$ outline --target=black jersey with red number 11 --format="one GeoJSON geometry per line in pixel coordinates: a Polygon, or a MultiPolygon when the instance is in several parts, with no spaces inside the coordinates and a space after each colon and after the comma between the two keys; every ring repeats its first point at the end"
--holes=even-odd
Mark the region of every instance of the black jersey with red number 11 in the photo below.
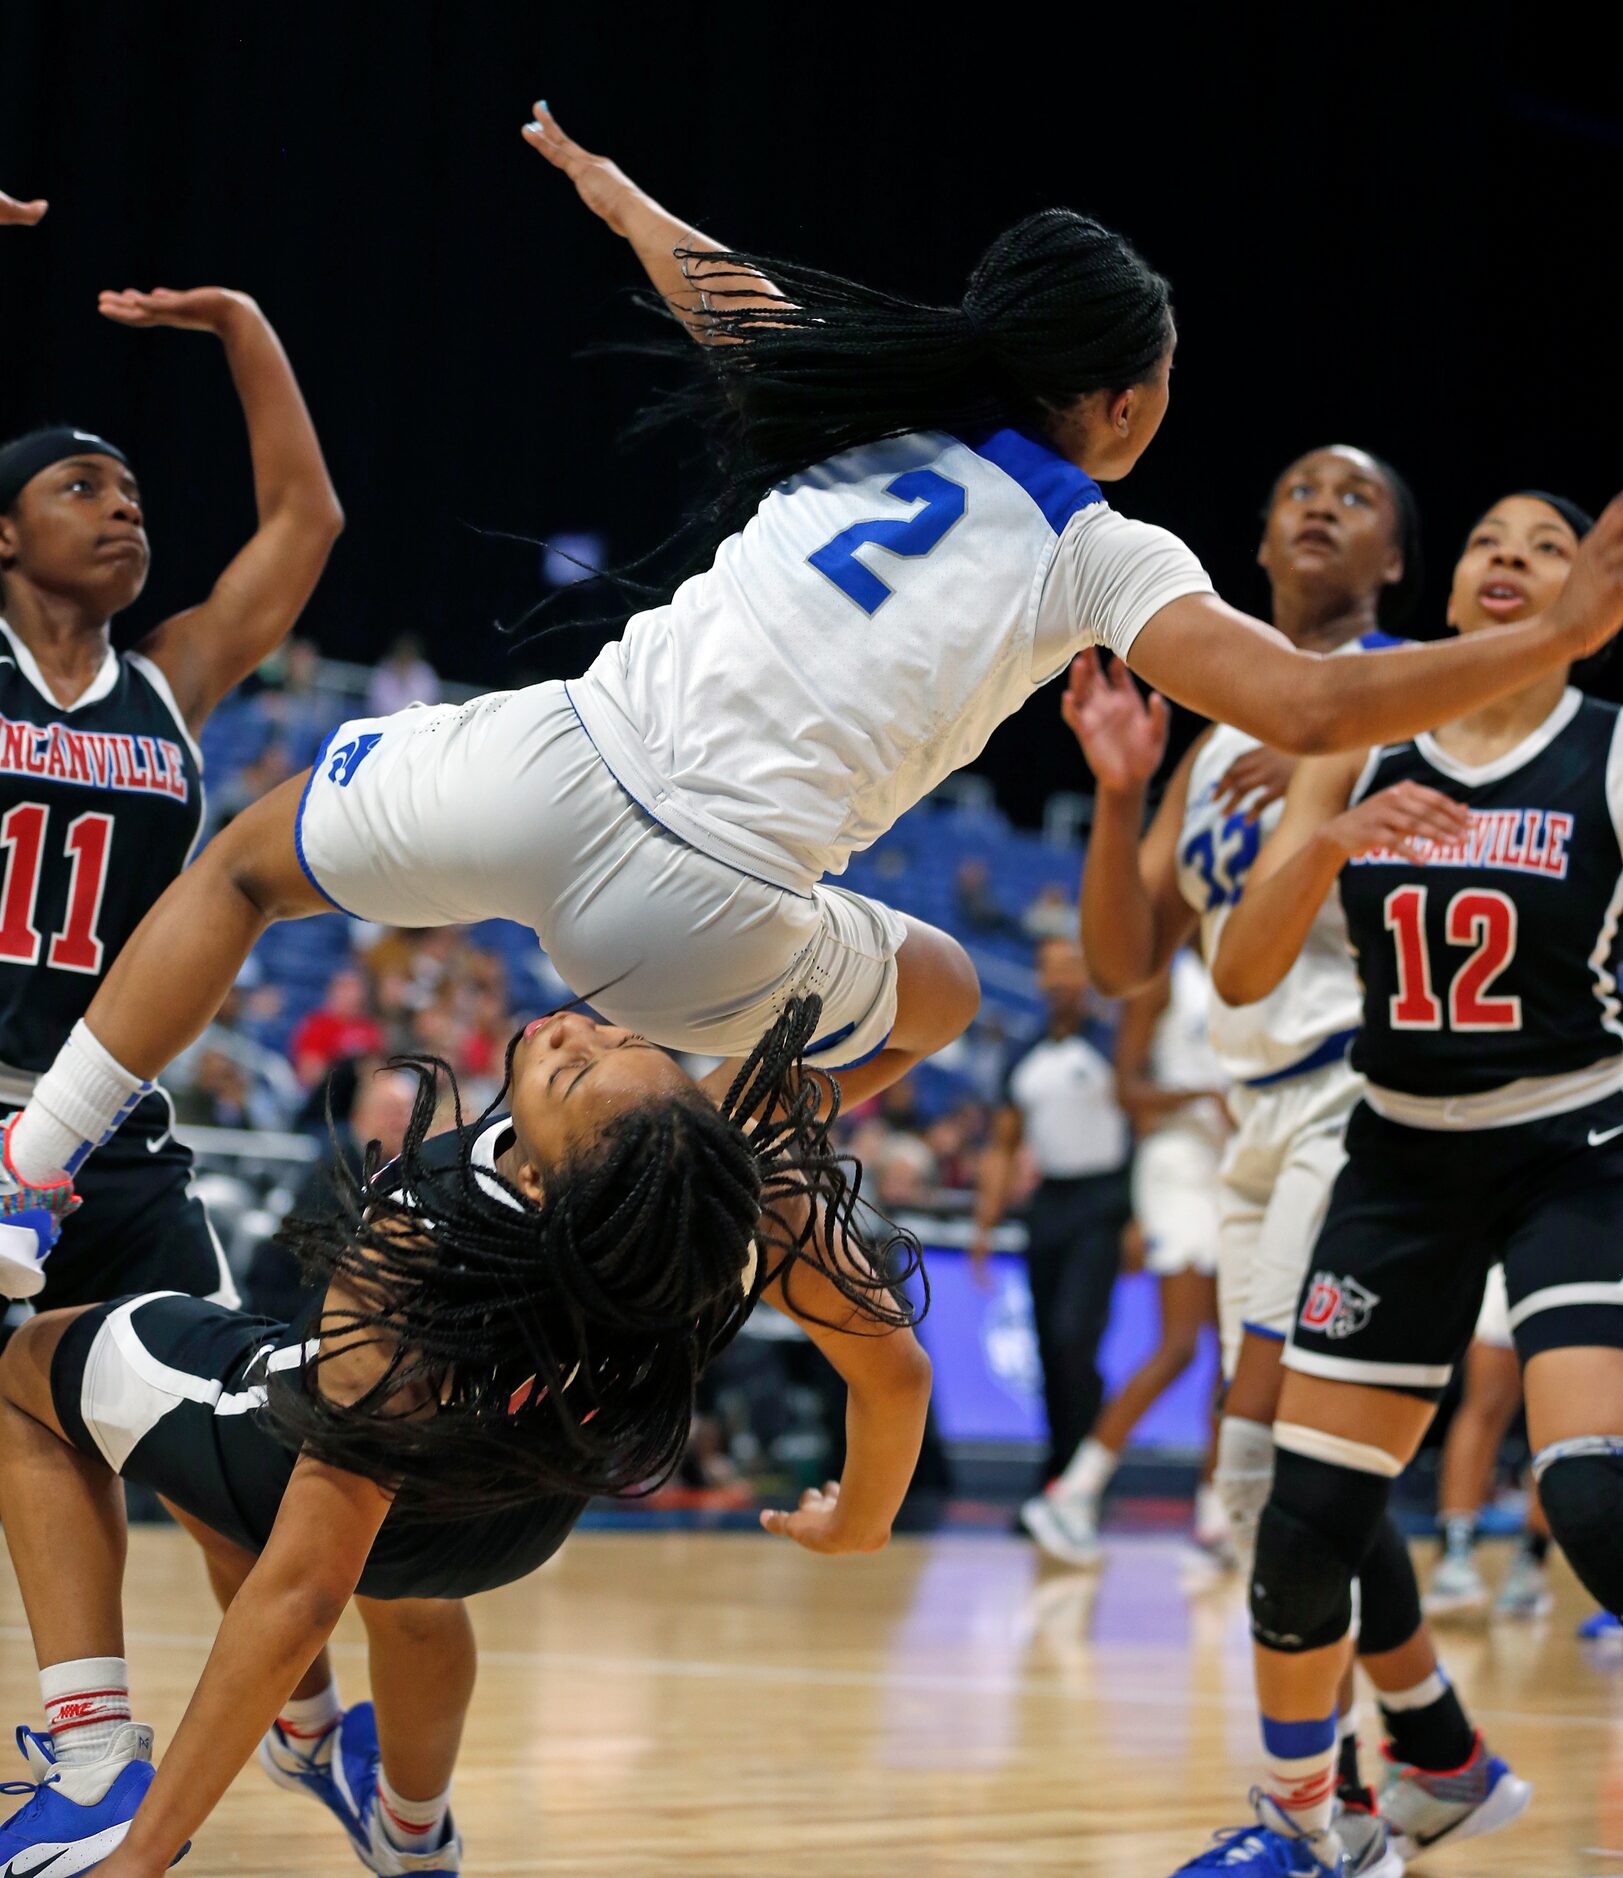
{"type": "Polygon", "coordinates": [[[74,1023],[83,1015],[109,965],[154,902],[185,865],[200,831],[203,803],[201,760],[162,674],[140,655],[109,655],[95,679],[72,707],[62,708],[51,695],[28,648],[0,621],[0,1079],[14,1087],[49,1066],[74,1023]]]}
{"type": "Polygon", "coordinates": [[[1359,799],[1404,780],[1423,783],[1470,806],[1471,833],[1455,845],[1422,844],[1423,861],[1381,851],[1347,864],[1340,877],[1344,909],[1364,988],[1364,1018],[1351,1060],[1377,1086],[1425,1097],[1465,1096],[1529,1078],[1572,1075],[1623,1053],[1623,1023],[1618,986],[1619,919],[1623,909],[1623,738],[1617,709],[1568,690],[1546,721],[1521,744],[1492,763],[1471,767],[1454,759],[1429,735],[1375,753],[1357,791],[1359,799]]]}

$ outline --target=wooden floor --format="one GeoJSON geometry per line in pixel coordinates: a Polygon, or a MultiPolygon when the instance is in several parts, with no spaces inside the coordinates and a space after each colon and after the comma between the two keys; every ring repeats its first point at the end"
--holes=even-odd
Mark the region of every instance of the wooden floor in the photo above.
{"type": "MultiPolygon", "coordinates": [[[[1161,1539],[1121,1539],[1098,1578],[1042,1571],[1028,1546],[999,1536],[900,1540],[877,1558],[829,1562],[751,1535],[582,1533],[538,1576],[475,1607],[484,1660],[456,1795],[471,1874],[704,1874],[706,1878],[966,1878],[1022,1872],[1164,1878],[1220,1825],[1237,1822],[1257,1763],[1244,1623],[1236,1585],[1190,1597],[1179,1586],[1176,1545],[1161,1539]]],[[[1565,1580],[1559,1614],[1542,1626],[1450,1633],[1446,1660],[1492,1741],[1538,1788],[1531,1813],[1512,1831],[1438,1855],[1423,1868],[1458,1878],[1623,1878],[1623,1655],[1573,1641],[1582,1605],[1565,1580]]],[[[137,1712],[168,1737],[213,1630],[201,1568],[178,1533],[143,1528],[134,1534],[127,1606],[137,1712]]],[[[272,1878],[357,1871],[337,1829],[312,1803],[279,1794],[250,1769],[205,1828],[184,1870],[272,1878]]],[[[37,1690],[14,1584],[0,1568],[0,1720],[36,1720],[37,1690]]],[[[364,1657],[347,1624],[338,1651],[346,1696],[364,1692],[364,1657]]]]}

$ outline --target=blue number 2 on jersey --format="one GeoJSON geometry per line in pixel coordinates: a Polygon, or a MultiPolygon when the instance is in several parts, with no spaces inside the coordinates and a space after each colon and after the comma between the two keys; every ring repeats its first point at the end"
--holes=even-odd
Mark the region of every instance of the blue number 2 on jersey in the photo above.
{"type": "Polygon", "coordinates": [[[922,468],[903,473],[887,484],[884,492],[900,501],[925,505],[912,518],[865,521],[852,524],[806,558],[863,611],[872,617],[894,590],[857,557],[857,549],[871,544],[901,557],[916,558],[929,554],[965,512],[968,497],[963,486],[930,469],[922,468]]]}
{"type": "Polygon", "coordinates": [[[1182,857],[1185,866],[1192,867],[1199,873],[1206,891],[1206,911],[1237,902],[1260,846],[1261,830],[1256,822],[1237,812],[1227,817],[1218,830],[1204,828],[1184,845],[1182,857]]]}

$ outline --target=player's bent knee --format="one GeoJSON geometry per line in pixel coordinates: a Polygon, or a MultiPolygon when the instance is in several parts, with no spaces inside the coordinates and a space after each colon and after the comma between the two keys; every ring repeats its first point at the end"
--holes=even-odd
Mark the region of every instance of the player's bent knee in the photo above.
{"type": "Polygon", "coordinates": [[[1623,1616],[1623,1437],[1595,1437],[1558,1443],[1535,1456],[1534,1467],[1541,1503],[1555,1538],[1585,1588],[1608,1612],[1623,1616]]]}
{"type": "Polygon", "coordinates": [[[1326,1647],[1346,1637],[1352,1620],[1351,1584],[1378,1534],[1390,1494],[1390,1477],[1301,1453],[1284,1444],[1293,1435],[1276,1427],[1277,1451],[1273,1491],[1260,1521],[1251,1589],[1252,1634],[1269,1648],[1295,1654],[1326,1647]]]}

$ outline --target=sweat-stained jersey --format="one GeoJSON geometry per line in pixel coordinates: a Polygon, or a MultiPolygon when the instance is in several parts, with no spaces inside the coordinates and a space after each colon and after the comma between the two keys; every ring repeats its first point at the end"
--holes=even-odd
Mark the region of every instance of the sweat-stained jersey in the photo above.
{"type": "Polygon", "coordinates": [[[0,619],[0,1099],[26,1100],[34,1075],[50,1065],[75,1022],[82,1017],[111,962],[156,899],[184,867],[198,836],[203,811],[202,761],[161,672],[141,655],[109,653],[97,677],[70,708],[54,701],[28,649],[0,619]]]}
{"type": "Polygon", "coordinates": [[[1517,747],[1490,764],[1470,767],[1451,757],[1430,734],[1373,753],[1355,792],[1355,801],[1402,781],[1419,782],[1469,805],[1470,835],[1447,848],[1425,841],[1420,862],[1384,850],[1350,861],[1340,875],[1340,896],[1364,989],[1363,1024],[1352,1061],[1369,1078],[1371,1104],[1392,1118],[1434,1126],[1494,1125],[1583,1106],[1623,1086],[1623,1026],[1617,981],[1623,890],[1623,735],[1617,708],[1568,689],[1544,723],[1517,747]]]}
{"type": "Polygon", "coordinates": [[[1199,561],[1173,534],[1114,513],[1083,471],[1022,433],[1006,429],[971,442],[938,432],[912,434],[849,451],[792,478],[769,494],[750,521],[721,545],[711,568],[682,584],[668,605],[637,614],[568,692],[581,721],[617,782],[655,819],[694,848],[799,894],[871,843],[944,778],[976,757],[995,728],[1084,648],[1099,644],[1124,657],[1144,624],[1171,600],[1212,589],[1199,561]]]}

